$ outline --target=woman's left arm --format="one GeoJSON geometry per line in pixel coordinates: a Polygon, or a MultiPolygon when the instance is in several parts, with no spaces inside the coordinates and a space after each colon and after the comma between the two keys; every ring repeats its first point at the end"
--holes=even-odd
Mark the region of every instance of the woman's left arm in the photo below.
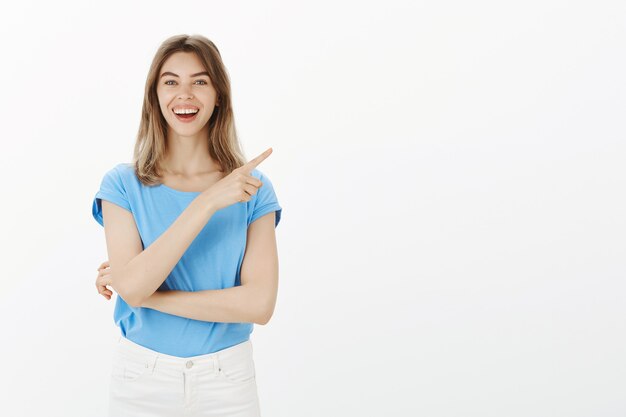
{"type": "Polygon", "coordinates": [[[248,227],[246,248],[241,268],[241,285],[218,290],[186,291],[156,291],[141,304],[141,306],[171,314],[198,320],[217,322],[249,322],[264,325],[268,323],[273,313],[277,298],[278,282],[278,258],[275,231],[275,211],[258,218],[248,227]]]}

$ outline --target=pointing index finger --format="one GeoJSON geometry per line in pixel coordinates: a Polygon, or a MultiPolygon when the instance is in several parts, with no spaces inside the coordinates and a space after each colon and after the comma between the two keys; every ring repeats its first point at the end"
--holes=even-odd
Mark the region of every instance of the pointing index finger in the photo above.
{"type": "Polygon", "coordinates": [[[274,150],[270,147],[265,151],[255,158],[251,160],[244,165],[244,169],[247,173],[251,171],[255,168],[270,155],[273,151],[274,150]]]}

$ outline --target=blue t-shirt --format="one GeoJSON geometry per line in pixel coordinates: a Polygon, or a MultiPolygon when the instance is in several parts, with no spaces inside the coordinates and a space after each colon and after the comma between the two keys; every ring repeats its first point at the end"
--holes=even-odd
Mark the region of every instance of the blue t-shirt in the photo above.
{"type": "MultiPolygon", "coordinates": [[[[185,252],[159,289],[168,290],[195,291],[226,288],[241,285],[240,272],[245,250],[248,226],[258,218],[276,210],[275,227],[279,224],[282,210],[269,178],[256,168],[250,174],[264,183],[248,202],[236,203],[216,211],[185,252]]],[[[165,354],[181,357],[188,357],[215,352],[248,340],[253,330],[253,323],[230,323],[201,321],[178,316],[147,308],[130,306],[118,295],[115,302],[114,319],[123,336],[140,345],[165,354]]],[[[131,212],[136,223],[144,249],[165,232],[184,210],[200,193],[176,190],[165,185],[147,186],[140,182],[131,163],[119,163],[105,174],[93,201],[92,210],[93,217],[103,226],[101,199],[109,201],[131,212]]]]}

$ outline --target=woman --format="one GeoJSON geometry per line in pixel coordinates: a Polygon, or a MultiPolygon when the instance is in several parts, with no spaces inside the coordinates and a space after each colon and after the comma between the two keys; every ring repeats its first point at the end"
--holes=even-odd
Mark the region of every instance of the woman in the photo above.
{"type": "Polygon", "coordinates": [[[266,324],[272,315],[277,296],[278,262],[275,233],[282,211],[270,180],[256,167],[273,152],[270,148],[249,162],[244,161],[235,130],[229,79],[217,47],[206,37],[181,35],[168,38],[157,51],[147,77],[141,122],[134,150],[133,163],[119,163],[105,174],[92,205],[93,216],[104,227],[109,260],[100,266],[96,284],[99,293],[109,300],[113,294],[109,286],[118,294],[113,318],[122,331],[114,353],[110,389],[109,416],[260,416],[250,334],[254,324],[266,324]]]}

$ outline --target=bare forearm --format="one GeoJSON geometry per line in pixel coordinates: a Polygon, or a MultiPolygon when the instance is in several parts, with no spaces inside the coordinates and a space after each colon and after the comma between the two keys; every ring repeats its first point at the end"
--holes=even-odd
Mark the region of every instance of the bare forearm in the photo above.
{"type": "Polygon", "coordinates": [[[246,322],[250,323],[265,324],[265,316],[262,304],[258,301],[260,297],[253,290],[252,286],[237,286],[218,290],[205,290],[192,292],[182,291],[157,291],[144,300],[141,306],[183,317],[204,321],[234,323],[241,323],[246,322]]]}
{"type": "Polygon", "coordinates": [[[164,233],[125,266],[118,279],[117,286],[123,286],[124,292],[135,307],[141,305],[143,301],[157,290],[165,280],[184,253],[215,212],[215,211],[203,192],[189,204],[189,205],[164,233]]]}

